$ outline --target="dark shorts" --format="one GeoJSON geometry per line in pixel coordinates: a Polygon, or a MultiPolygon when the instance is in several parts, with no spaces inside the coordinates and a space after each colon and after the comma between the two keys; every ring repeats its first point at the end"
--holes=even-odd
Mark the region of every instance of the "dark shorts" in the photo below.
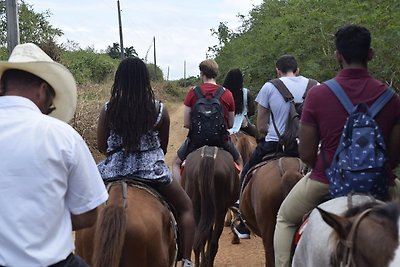
{"type": "MultiPolygon", "coordinates": [[[[186,138],[184,142],[179,149],[178,148],[177,154],[181,161],[184,161],[189,154],[193,151],[199,148],[197,147],[193,147],[191,146],[189,138],[186,138]]],[[[231,154],[235,162],[236,161],[237,161],[239,157],[239,154],[233,143],[232,143],[229,138],[228,141],[224,143],[224,144],[221,148],[225,150],[231,154]]]]}

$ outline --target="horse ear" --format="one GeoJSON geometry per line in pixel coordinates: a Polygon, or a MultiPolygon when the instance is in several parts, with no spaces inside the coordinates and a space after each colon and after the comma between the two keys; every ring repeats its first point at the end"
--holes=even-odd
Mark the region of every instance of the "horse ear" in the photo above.
{"type": "Polygon", "coordinates": [[[335,214],[325,211],[318,207],[317,208],[321,215],[323,220],[335,230],[338,234],[340,238],[345,239],[349,233],[351,228],[351,223],[349,219],[344,217],[339,216],[335,214]]]}

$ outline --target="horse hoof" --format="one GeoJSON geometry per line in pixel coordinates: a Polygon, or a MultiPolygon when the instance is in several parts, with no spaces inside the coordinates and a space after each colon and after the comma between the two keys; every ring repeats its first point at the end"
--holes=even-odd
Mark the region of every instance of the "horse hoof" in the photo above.
{"type": "Polygon", "coordinates": [[[240,244],[240,240],[238,236],[234,234],[231,241],[231,244],[240,244]]]}

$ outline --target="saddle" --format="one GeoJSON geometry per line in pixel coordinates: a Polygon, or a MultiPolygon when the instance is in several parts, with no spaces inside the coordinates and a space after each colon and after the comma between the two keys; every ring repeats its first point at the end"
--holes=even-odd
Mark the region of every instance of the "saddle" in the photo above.
{"type": "Polygon", "coordinates": [[[281,152],[273,152],[275,153],[268,154],[263,157],[261,162],[255,165],[248,170],[244,177],[242,187],[241,185],[240,195],[241,195],[245,187],[253,176],[255,170],[259,168],[276,159],[278,159],[287,156],[285,153],[281,152]]]}
{"type": "MultiPolygon", "coordinates": [[[[224,150],[223,148],[212,146],[204,146],[195,150],[202,150],[202,152],[201,156],[204,157],[212,157],[215,159],[219,150],[224,150]]],[[[182,163],[180,167],[180,173],[182,177],[184,169],[186,162],[186,158],[182,163]]],[[[234,161],[234,167],[237,172],[238,175],[241,171],[239,165],[234,161]]]]}

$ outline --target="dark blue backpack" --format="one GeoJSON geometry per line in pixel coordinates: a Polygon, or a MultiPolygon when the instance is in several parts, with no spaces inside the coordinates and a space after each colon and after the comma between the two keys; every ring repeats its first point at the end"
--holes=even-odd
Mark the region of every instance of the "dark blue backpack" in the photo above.
{"type": "Polygon", "coordinates": [[[326,169],[326,173],[329,180],[329,187],[330,193],[333,198],[341,196],[345,196],[350,193],[363,193],[370,194],[375,197],[382,200],[387,199],[388,193],[388,160],[386,147],[382,133],[374,118],[395,93],[392,89],[387,89],[369,108],[364,102],[354,106],[340,85],[333,79],[324,82],[332,92],[333,92],[349,114],[343,129],[340,141],[330,167],[326,169]]]}

